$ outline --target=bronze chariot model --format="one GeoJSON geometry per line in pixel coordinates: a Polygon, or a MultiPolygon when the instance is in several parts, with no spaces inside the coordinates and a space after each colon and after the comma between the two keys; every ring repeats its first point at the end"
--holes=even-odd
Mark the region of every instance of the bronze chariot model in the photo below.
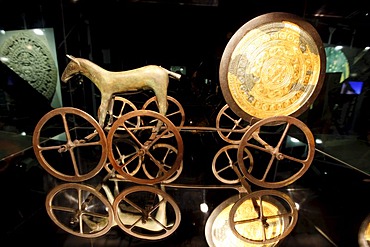
{"type": "Polygon", "coordinates": [[[48,173],[66,183],[54,187],[47,196],[45,205],[50,218],[61,228],[69,233],[80,237],[93,238],[106,234],[116,224],[127,234],[141,239],[154,240],[166,238],[176,231],[181,221],[181,213],[176,201],[166,192],[166,188],[202,188],[202,185],[175,184],[183,168],[184,148],[181,131],[214,131],[227,144],[215,154],[211,165],[213,174],[223,185],[209,186],[216,189],[227,187],[236,189],[239,194],[222,203],[208,219],[206,238],[210,246],[219,246],[221,240],[210,230],[215,228],[221,217],[230,224],[228,230],[242,247],[257,244],[274,246],[292,231],[298,219],[298,210],[293,200],[287,195],[277,190],[293,183],[308,170],[314,158],[315,144],[313,135],[308,127],[296,117],[308,109],[320,91],[324,78],[326,61],[322,42],[316,31],[311,25],[294,15],[279,12],[261,15],[247,22],[233,35],[225,49],[220,63],[219,76],[222,93],[227,103],[218,113],[215,127],[185,126],[185,113],[181,104],[167,93],[169,78],[180,79],[180,75],[159,66],[151,65],[129,71],[110,72],[87,60],[67,55],[71,59],[63,73],[62,80],[66,82],[77,73],[89,78],[98,88],[102,96],[97,120],[82,110],[71,107],[62,107],[51,111],[42,117],[35,128],[33,138],[33,148],[39,162],[48,173]],[[124,92],[141,89],[154,91],[155,95],[139,109],[132,102],[119,94],[124,92]],[[296,141],[305,144],[304,153],[289,153],[289,144],[296,141]],[[45,141],[50,124],[59,126],[62,134],[45,141]],[[104,168],[106,172],[93,187],[82,183],[101,175],[104,168]],[[278,167],[285,167],[289,172],[278,178],[272,175],[278,167]],[[259,186],[262,190],[252,191],[250,183],[259,186]],[[74,200],[65,200],[67,195],[74,200]]]}

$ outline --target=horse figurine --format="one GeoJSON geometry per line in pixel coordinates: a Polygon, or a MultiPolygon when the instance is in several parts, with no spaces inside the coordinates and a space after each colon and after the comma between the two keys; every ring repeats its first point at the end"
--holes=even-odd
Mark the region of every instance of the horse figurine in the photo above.
{"type": "Polygon", "coordinates": [[[70,55],[65,55],[71,60],[67,65],[61,77],[62,82],[66,82],[71,78],[77,74],[82,74],[97,86],[101,93],[101,101],[99,109],[99,123],[101,127],[104,127],[105,120],[109,105],[113,99],[114,94],[132,91],[137,91],[141,89],[146,90],[153,90],[156,96],[157,101],[160,114],[165,115],[168,107],[167,96],[169,77],[180,81],[181,75],[156,65],[149,65],[131,70],[116,72],[112,72],[104,69],[86,59],[80,58],[76,58],[70,55]]]}

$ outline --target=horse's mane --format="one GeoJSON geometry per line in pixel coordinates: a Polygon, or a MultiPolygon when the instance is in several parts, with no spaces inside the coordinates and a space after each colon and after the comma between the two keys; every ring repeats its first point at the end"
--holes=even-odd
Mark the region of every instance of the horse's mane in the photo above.
{"type": "Polygon", "coordinates": [[[89,60],[82,58],[74,58],[79,62],[81,66],[87,69],[88,68],[92,68],[94,70],[102,70],[106,71],[105,69],[94,63],[89,60]]]}

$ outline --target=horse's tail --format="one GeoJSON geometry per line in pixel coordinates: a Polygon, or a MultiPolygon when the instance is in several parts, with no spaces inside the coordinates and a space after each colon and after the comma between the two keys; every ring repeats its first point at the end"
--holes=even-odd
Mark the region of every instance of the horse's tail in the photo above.
{"type": "Polygon", "coordinates": [[[162,68],[168,73],[169,77],[174,78],[172,79],[180,80],[181,78],[181,74],[168,70],[162,67],[160,68],[162,68]]]}

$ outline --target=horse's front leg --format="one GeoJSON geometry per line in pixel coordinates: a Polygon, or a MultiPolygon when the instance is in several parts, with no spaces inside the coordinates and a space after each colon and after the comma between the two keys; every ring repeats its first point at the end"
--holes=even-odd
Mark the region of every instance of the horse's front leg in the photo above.
{"type": "Polygon", "coordinates": [[[99,109],[99,124],[103,129],[105,125],[105,121],[106,117],[110,102],[112,99],[111,95],[103,95],[102,93],[101,103],[99,109]]]}

